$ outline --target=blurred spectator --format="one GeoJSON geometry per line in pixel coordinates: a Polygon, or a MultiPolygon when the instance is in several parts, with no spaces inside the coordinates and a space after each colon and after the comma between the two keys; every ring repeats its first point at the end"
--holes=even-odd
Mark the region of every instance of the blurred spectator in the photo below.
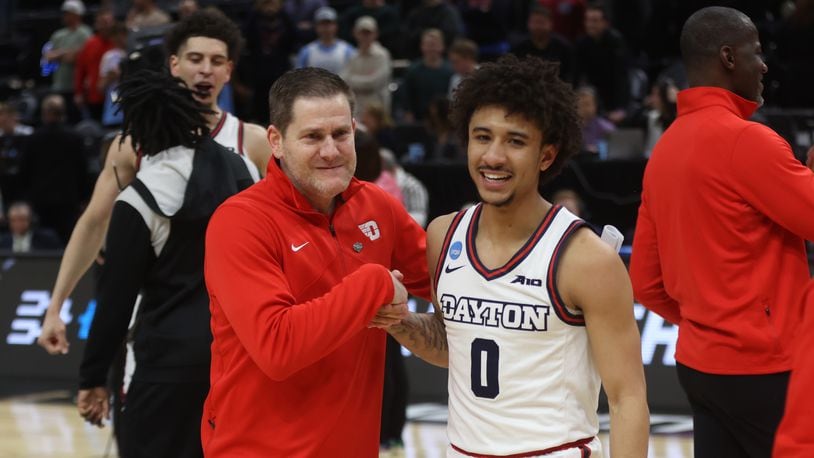
{"type": "Polygon", "coordinates": [[[13,104],[0,102],[0,136],[4,136],[19,135],[23,136],[33,134],[33,128],[29,126],[19,123],[18,113],[13,104]]]}
{"type": "Polygon", "coordinates": [[[103,55],[113,47],[112,35],[115,19],[111,10],[103,8],[98,10],[95,17],[95,33],[87,40],[76,58],[74,74],[74,102],[78,109],[97,121],[101,121],[104,101],[104,93],[99,89],[100,66],[103,55]]]}
{"type": "Polygon", "coordinates": [[[439,96],[435,98],[430,102],[426,124],[434,142],[433,150],[429,152],[432,159],[436,161],[443,161],[462,162],[466,158],[464,150],[461,146],[450,119],[450,100],[446,97],[439,96]]]}
{"type": "Polygon", "coordinates": [[[592,4],[587,7],[585,14],[585,29],[586,35],[577,41],[576,48],[576,84],[581,85],[590,85],[596,88],[601,106],[600,112],[605,113],[608,119],[617,124],[625,118],[626,114],[625,110],[629,100],[629,81],[624,40],[619,32],[611,28],[604,7],[600,4],[592,4]]]}
{"type": "Polygon", "coordinates": [[[510,16],[509,3],[501,0],[464,0],[461,9],[461,17],[464,25],[466,36],[477,44],[479,48],[479,53],[482,61],[492,61],[509,51],[508,33],[510,16]]]}
{"type": "Polygon", "coordinates": [[[597,153],[602,160],[606,154],[607,142],[607,138],[610,132],[615,131],[615,125],[611,122],[598,114],[597,103],[597,97],[595,89],[589,86],[582,86],[576,90],[578,113],[582,121],[583,145],[583,152],[597,153]]]}
{"type": "MultiPolygon", "coordinates": [[[[33,130],[30,126],[19,124],[18,119],[18,114],[14,105],[0,102],[0,192],[9,202],[22,197],[22,191],[18,176],[20,163],[27,141],[33,130]]],[[[4,215],[0,211],[0,216],[4,215]]]]}
{"type": "Polygon", "coordinates": [[[284,9],[286,13],[295,25],[296,33],[295,49],[298,49],[316,38],[314,30],[314,16],[317,10],[328,5],[327,0],[284,0],[284,9]]]}
{"type": "Polygon", "coordinates": [[[340,17],[339,23],[340,29],[340,37],[346,40],[355,40],[353,28],[356,23],[357,19],[363,16],[369,16],[375,19],[378,27],[379,41],[390,52],[391,56],[400,56],[402,52],[402,30],[398,12],[396,8],[390,5],[386,4],[384,0],[362,0],[361,2],[349,7],[340,17]]]}
{"type": "Polygon", "coordinates": [[[335,9],[326,6],[318,9],[314,15],[314,18],[317,40],[308,44],[301,49],[297,57],[297,68],[310,67],[319,67],[339,75],[355,51],[352,45],[337,37],[337,14],[335,9]]]}
{"type": "Polygon", "coordinates": [[[536,0],[536,3],[547,8],[551,13],[551,17],[554,32],[562,36],[570,42],[573,43],[584,34],[584,19],[586,4],[586,0],[536,0]]]}
{"type": "Polygon", "coordinates": [[[17,202],[10,205],[8,211],[8,223],[9,233],[0,235],[0,250],[9,250],[16,253],[27,253],[39,250],[56,250],[61,249],[63,245],[54,231],[46,228],[38,228],[34,226],[32,210],[28,204],[23,202],[17,202]]]}
{"type": "Polygon", "coordinates": [[[378,27],[375,19],[369,16],[361,16],[356,21],[354,28],[354,35],[358,46],[357,51],[350,59],[342,71],[341,75],[353,91],[356,97],[356,114],[363,113],[368,104],[375,103],[380,105],[389,113],[391,99],[389,86],[391,81],[392,63],[390,53],[377,41],[378,33],[378,27]]]}
{"type": "Polygon", "coordinates": [[[244,29],[248,59],[242,59],[239,64],[241,68],[240,74],[251,87],[250,103],[251,107],[250,118],[265,126],[269,124],[269,110],[268,97],[271,86],[280,76],[291,68],[290,56],[295,50],[296,31],[293,21],[282,8],[282,0],[255,0],[254,9],[248,20],[244,29]]]}
{"type": "Polygon", "coordinates": [[[419,225],[426,227],[429,209],[429,197],[427,189],[415,176],[406,171],[400,166],[391,150],[384,148],[380,148],[379,152],[381,157],[383,170],[384,170],[394,175],[403,197],[403,202],[408,212],[419,225]]]}
{"type": "Polygon", "coordinates": [[[196,0],[179,0],[177,8],[177,12],[179,21],[187,17],[199,9],[199,6],[196,0]]]}
{"type": "Polygon", "coordinates": [[[381,104],[371,103],[362,111],[359,119],[368,133],[375,137],[381,147],[393,150],[397,148],[398,142],[395,135],[393,127],[393,122],[389,111],[384,109],[381,104]]]}
{"type": "Polygon", "coordinates": [[[82,139],[65,124],[65,102],[62,96],[55,94],[44,97],[41,108],[43,126],[31,135],[21,160],[20,177],[26,198],[39,216],[42,225],[56,230],[63,243],[67,241],[78,216],[81,202],[87,197],[87,166],[83,154],[82,139]]]}
{"type": "Polygon", "coordinates": [[[652,87],[649,95],[645,100],[645,105],[642,111],[634,116],[628,124],[632,126],[642,128],[646,132],[644,147],[645,155],[649,157],[656,143],[667,128],[675,119],[677,115],[677,107],[676,102],[679,89],[670,78],[661,78],[652,87]]]}
{"type": "Polygon", "coordinates": [[[381,157],[379,152],[380,148],[374,137],[368,133],[357,129],[355,136],[355,145],[357,153],[357,166],[355,175],[358,179],[375,183],[377,185],[399,201],[403,203],[403,196],[394,176],[391,172],[383,170],[381,157]]]}
{"type": "Polygon", "coordinates": [[[451,45],[448,53],[450,63],[454,72],[450,80],[448,96],[451,100],[454,91],[460,83],[462,79],[470,74],[477,68],[479,53],[478,48],[476,43],[467,39],[457,39],[451,45]]]}
{"type": "Polygon", "coordinates": [[[439,96],[447,96],[450,82],[453,72],[451,67],[444,57],[444,36],[439,29],[427,29],[421,35],[421,59],[413,62],[405,74],[403,86],[403,100],[405,111],[405,121],[410,122],[419,121],[425,119],[430,101],[439,96]]]}
{"type": "Polygon", "coordinates": [[[412,10],[407,17],[405,23],[407,38],[407,47],[404,55],[412,60],[422,54],[421,50],[424,32],[429,29],[438,29],[443,35],[443,43],[451,43],[465,32],[459,12],[445,0],[422,0],[421,4],[412,10]]]}
{"type": "Polygon", "coordinates": [[[102,124],[108,126],[121,124],[122,120],[122,113],[118,112],[117,107],[114,103],[115,88],[121,76],[121,65],[126,56],[125,48],[127,43],[128,31],[123,22],[115,22],[112,28],[111,35],[112,48],[105,52],[102,57],[99,66],[99,73],[98,90],[104,95],[104,99],[102,117],[102,124]]]}
{"type": "Polygon", "coordinates": [[[519,57],[535,56],[547,61],[560,62],[560,78],[568,82],[573,81],[573,56],[574,50],[570,43],[562,36],[553,32],[554,26],[551,11],[546,7],[538,5],[533,5],[530,11],[527,23],[528,38],[524,40],[512,48],[511,52],[519,57]]]}
{"type": "Polygon", "coordinates": [[[67,109],[67,115],[70,122],[77,122],[80,116],[73,102],[74,76],[76,58],[85,43],[92,34],[92,30],[81,21],[85,11],[84,3],[80,0],[65,0],[61,6],[62,16],[64,27],[54,32],[49,39],[50,49],[44,53],[44,58],[48,61],[58,63],[57,69],[53,72],[51,90],[64,96],[68,104],[67,109]]]}
{"type": "Polygon", "coordinates": [[[125,21],[127,27],[131,30],[136,30],[158,26],[170,23],[171,19],[169,15],[155,4],[155,0],[133,0],[131,9],[128,12],[125,21]]]}
{"type": "Polygon", "coordinates": [[[551,203],[554,205],[560,205],[576,216],[585,219],[585,206],[583,201],[577,192],[571,189],[565,188],[555,192],[551,198],[551,203]]]}

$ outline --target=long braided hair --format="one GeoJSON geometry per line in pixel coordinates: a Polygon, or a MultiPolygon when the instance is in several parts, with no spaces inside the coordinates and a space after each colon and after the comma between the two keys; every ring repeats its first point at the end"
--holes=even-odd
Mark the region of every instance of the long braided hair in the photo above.
{"type": "Polygon", "coordinates": [[[210,133],[206,116],[215,113],[193,98],[193,91],[187,87],[183,81],[166,73],[149,70],[139,70],[123,80],[118,87],[118,99],[119,109],[123,111],[122,135],[121,142],[129,137],[134,150],[149,157],[174,146],[195,147],[201,139],[210,133]]]}

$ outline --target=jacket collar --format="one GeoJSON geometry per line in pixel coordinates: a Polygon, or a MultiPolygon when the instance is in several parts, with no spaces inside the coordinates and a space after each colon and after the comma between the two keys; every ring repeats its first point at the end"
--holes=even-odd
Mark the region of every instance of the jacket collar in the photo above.
{"type": "Polygon", "coordinates": [[[749,119],[759,107],[757,103],[743,98],[728,90],[717,87],[700,86],[683,90],[678,93],[677,106],[678,116],[684,115],[711,106],[721,106],[738,116],[744,119],[749,119]]]}
{"type": "MultiPolygon", "coordinates": [[[[277,159],[272,157],[267,168],[267,174],[265,180],[268,186],[272,187],[280,197],[283,203],[296,209],[303,212],[311,212],[318,213],[310,202],[293,184],[290,179],[283,171],[277,159]]],[[[350,184],[337,198],[335,209],[344,202],[347,201],[364,185],[354,177],[352,177],[350,184]]]]}

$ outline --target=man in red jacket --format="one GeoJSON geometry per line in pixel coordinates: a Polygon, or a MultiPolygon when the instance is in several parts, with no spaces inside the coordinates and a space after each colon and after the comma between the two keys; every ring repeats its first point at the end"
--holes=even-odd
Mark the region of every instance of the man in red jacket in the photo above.
{"type": "Polygon", "coordinates": [[[211,300],[212,354],[210,388],[202,420],[202,438],[205,456],[322,457],[326,456],[377,457],[378,451],[386,333],[370,326],[394,323],[406,315],[407,290],[421,297],[429,298],[424,232],[399,202],[374,185],[353,179],[356,163],[352,92],[340,77],[319,68],[303,68],[286,73],[271,86],[268,137],[275,160],[269,163],[267,178],[222,205],[209,223],[206,246],[205,278],[211,300]]]}
{"type": "Polygon", "coordinates": [[[746,15],[730,8],[712,7],[696,11],[685,23],[681,36],[681,49],[691,88],[678,94],[678,116],[656,146],[645,173],[630,270],[636,299],[680,328],[676,353],[678,376],[693,409],[695,457],[770,457],[774,434],[782,415],[792,358],[794,338],[802,316],[799,297],[809,278],[804,239],[814,239],[814,174],[794,158],[788,143],[768,127],[747,120],[762,102],[762,75],[767,72],[756,28],[746,15]]]}
{"type": "Polygon", "coordinates": [[[91,118],[101,121],[104,98],[104,94],[99,90],[98,85],[100,73],[100,64],[103,54],[114,47],[111,35],[115,23],[115,19],[112,11],[103,7],[96,13],[95,26],[96,33],[87,40],[77,56],[74,71],[74,101],[78,108],[86,108],[91,118]]]}

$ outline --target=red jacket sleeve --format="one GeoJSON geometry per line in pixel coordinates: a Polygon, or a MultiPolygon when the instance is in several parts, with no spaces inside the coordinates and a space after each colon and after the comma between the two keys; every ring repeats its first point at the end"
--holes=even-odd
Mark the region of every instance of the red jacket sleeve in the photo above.
{"type": "Polygon", "coordinates": [[[345,343],[365,328],[380,307],[392,299],[394,291],[389,271],[381,265],[366,264],[350,274],[323,296],[303,303],[296,303],[280,261],[281,257],[269,240],[270,235],[250,219],[253,209],[227,204],[220,207],[210,221],[206,236],[205,279],[211,300],[219,305],[241,343],[259,368],[272,380],[280,381],[323,358],[345,343]]]}
{"type": "Polygon", "coordinates": [[[767,127],[760,124],[753,124],[741,133],[733,150],[731,164],[734,186],[740,195],[759,211],[775,222],[798,236],[810,240],[814,239],[814,173],[798,161],[794,156],[788,143],[776,133],[767,127]]]}
{"type": "Polygon", "coordinates": [[[645,193],[643,192],[636,225],[629,270],[635,298],[647,308],[674,324],[678,324],[681,319],[679,305],[666,291],[664,285],[655,227],[649,215],[645,193]]]}
{"type": "Polygon", "coordinates": [[[776,434],[773,453],[774,458],[809,458],[814,456],[814,418],[811,414],[814,409],[814,398],[810,394],[812,385],[814,385],[814,354],[810,351],[814,343],[814,283],[810,282],[804,293],[805,322],[800,328],[801,338],[797,341],[796,356],[789,384],[784,416],[776,434]]]}

